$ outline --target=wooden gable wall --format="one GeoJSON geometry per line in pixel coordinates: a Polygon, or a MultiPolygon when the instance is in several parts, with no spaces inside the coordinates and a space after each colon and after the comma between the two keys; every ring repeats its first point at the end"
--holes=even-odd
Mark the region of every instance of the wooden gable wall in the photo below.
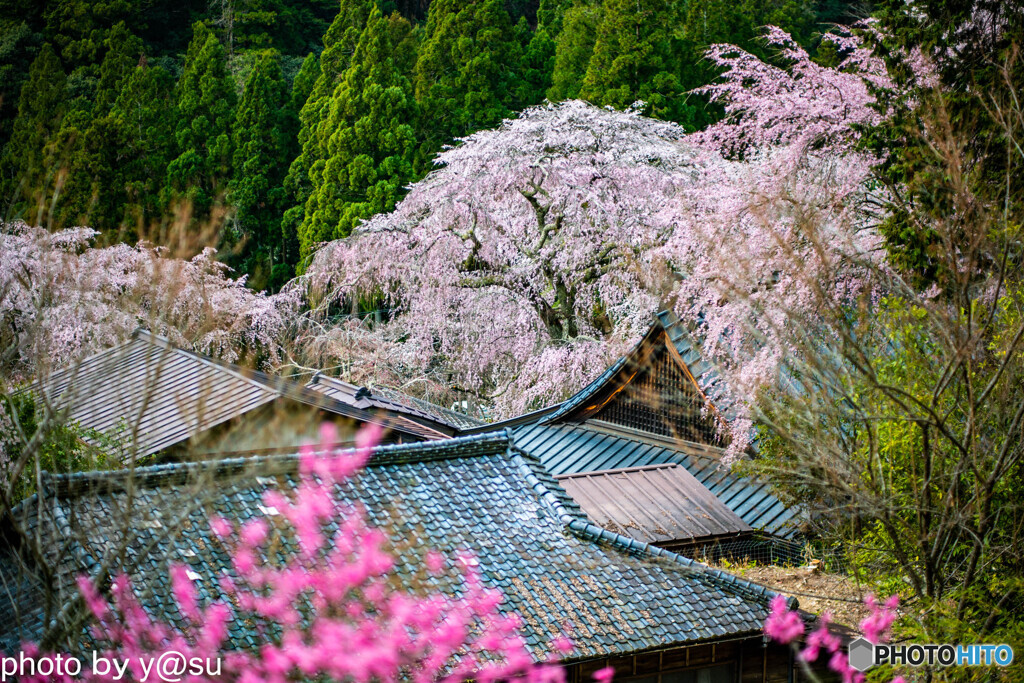
{"type": "Polygon", "coordinates": [[[595,420],[668,438],[715,446],[723,446],[715,423],[721,418],[707,399],[662,326],[656,325],[605,385],[571,415],[566,417],[567,422],[595,420]]]}

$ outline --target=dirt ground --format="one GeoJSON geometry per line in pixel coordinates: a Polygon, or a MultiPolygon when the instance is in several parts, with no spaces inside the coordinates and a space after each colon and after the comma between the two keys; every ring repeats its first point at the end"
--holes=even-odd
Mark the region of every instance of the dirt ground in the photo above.
{"type": "Polygon", "coordinates": [[[863,596],[870,591],[867,586],[859,586],[848,576],[831,574],[805,567],[754,566],[748,567],[732,565],[719,568],[787,595],[796,597],[802,610],[816,614],[831,612],[834,622],[855,629],[860,621],[869,614],[863,603],[863,596]]]}

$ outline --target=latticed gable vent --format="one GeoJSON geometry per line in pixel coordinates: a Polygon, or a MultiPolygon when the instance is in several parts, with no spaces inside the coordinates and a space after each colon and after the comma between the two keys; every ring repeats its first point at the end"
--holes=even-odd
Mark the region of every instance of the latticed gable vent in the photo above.
{"type": "Polygon", "coordinates": [[[693,379],[684,371],[666,348],[662,347],[650,356],[629,383],[616,393],[592,418],[662,436],[710,445],[720,445],[721,440],[716,431],[714,412],[698,389],[693,379]]]}

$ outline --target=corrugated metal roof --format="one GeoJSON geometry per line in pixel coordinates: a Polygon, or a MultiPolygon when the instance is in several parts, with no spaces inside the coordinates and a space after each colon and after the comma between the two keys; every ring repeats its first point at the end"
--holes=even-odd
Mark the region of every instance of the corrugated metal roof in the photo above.
{"type": "MultiPolygon", "coordinates": [[[[476,557],[482,581],[505,592],[502,610],[522,615],[524,640],[537,660],[543,658],[552,639],[570,629],[577,647],[569,660],[620,655],[725,637],[760,633],[773,591],[657,547],[591,525],[543,466],[511,449],[507,433],[492,434],[378,449],[367,467],[352,480],[334,489],[339,504],[361,503],[371,523],[389,535],[386,549],[397,557],[394,580],[409,590],[451,591],[460,589],[454,574],[435,576],[416,571],[427,548],[450,554],[468,550],[476,557]]],[[[42,487],[45,504],[33,497],[14,512],[28,532],[41,538],[44,556],[60,569],[56,580],[73,592],[75,576],[111,561],[111,572],[126,571],[149,613],[182,625],[166,576],[168,558],[189,563],[201,600],[226,600],[219,577],[235,573],[220,543],[213,541],[208,519],[215,514],[238,524],[266,514],[262,494],[272,488],[289,495],[298,484],[296,456],[254,457],[226,461],[176,464],[137,469],[130,475],[135,486],[129,497],[126,472],[90,473],[46,477],[42,487]],[[117,539],[123,527],[129,534],[127,558],[120,556],[117,539]],[[118,526],[122,514],[129,523],[118,526]]],[[[38,633],[19,628],[5,601],[0,601],[0,648],[16,646],[20,638],[38,638],[38,633]]],[[[238,618],[230,623],[229,647],[255,647],[266,637],[238,618]]],[[[42,622],[30,608],[20,616],[37,629],[42,622]]],[[[0,568],[0,575],[15,575],[15,569],[0,568]]]]}
{"type": "Polygon", "coordinates": [[[769,485],[756,479],[740,476],[721,464],[722,449],[693,443],[658,439],[641,433],[628,433],[624,428],[592,421],[580,424],[537,424],[521,426],[512,431],[516,447],[537,458],[553,474],[558,475],[676,463],[682,466],[751,528],[786,538],[794,536],[802,520],[799,511],[784,504],[773,494],[769,485]]]}
{"type": "Polygon", "coordinates": [[[751,532],[752,528],[726,506],[683,467],[674,463],[649,466],[562,475],[556,477],[563,488],[580,506],[590,519],[602,527],[644,542],[662,544],[676,544],[684,542],[698,542],[751,532]]]}
{"type": "Polygon", "coordinates": [[[413,419],[428,421],[433,428],[446,428],[453,432],[485,426],[483,422],[469,416],[388,388],[360,386],[317,372],[306,386],[311,389],[335,398],[349,405],[364,409],[377,409],[406,415],[413,419]]]}
{"type": "Polygon", "coordinates": [[[137,458],[149,456],[241,415],[284,397],[362,422],[381,422],[399,432],[422,438],[441,438],[445,435],[403,418],[384,420],[369,413],[305,388],[295,382],[221,362],[197,353],[177,348],[166,339],[139,329],[128,343],[87,358],[76,367],[54,372],[43,386],[30,388],[33,392],[43,391],[56,409],[67,410],[67,419],[87,429],[113,436],[132,450],[137,458]]]}

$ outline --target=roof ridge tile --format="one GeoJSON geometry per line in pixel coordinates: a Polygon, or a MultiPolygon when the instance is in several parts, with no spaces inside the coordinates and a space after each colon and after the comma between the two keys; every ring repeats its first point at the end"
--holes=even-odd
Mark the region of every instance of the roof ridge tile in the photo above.
{"type": "MultiPolygon", "coordinates": [[[[298,472],[299,453],[285,453],[235,457],[216,460],[168,463],[118,470],[106,470],[70,473],[41,472],[43,487],[46,494],[61,497],[73,497],[84,492],[121,489],[131,485],[153,488],[179,483],[203,476],[211,476],[216,479],[237,474],[250,474],[254,477],[298,472]]],[[[389,444],[375,447],[366,466],[375,467],[397,464],[434,461],[498,455],[503,452],[511,452],[511,435],[506,431],[501,431],[434,441],[427,441],[408,444],[389,444]]],[[[341,452],[353,452],[355,448],[344,448],[341,452]]]]}

